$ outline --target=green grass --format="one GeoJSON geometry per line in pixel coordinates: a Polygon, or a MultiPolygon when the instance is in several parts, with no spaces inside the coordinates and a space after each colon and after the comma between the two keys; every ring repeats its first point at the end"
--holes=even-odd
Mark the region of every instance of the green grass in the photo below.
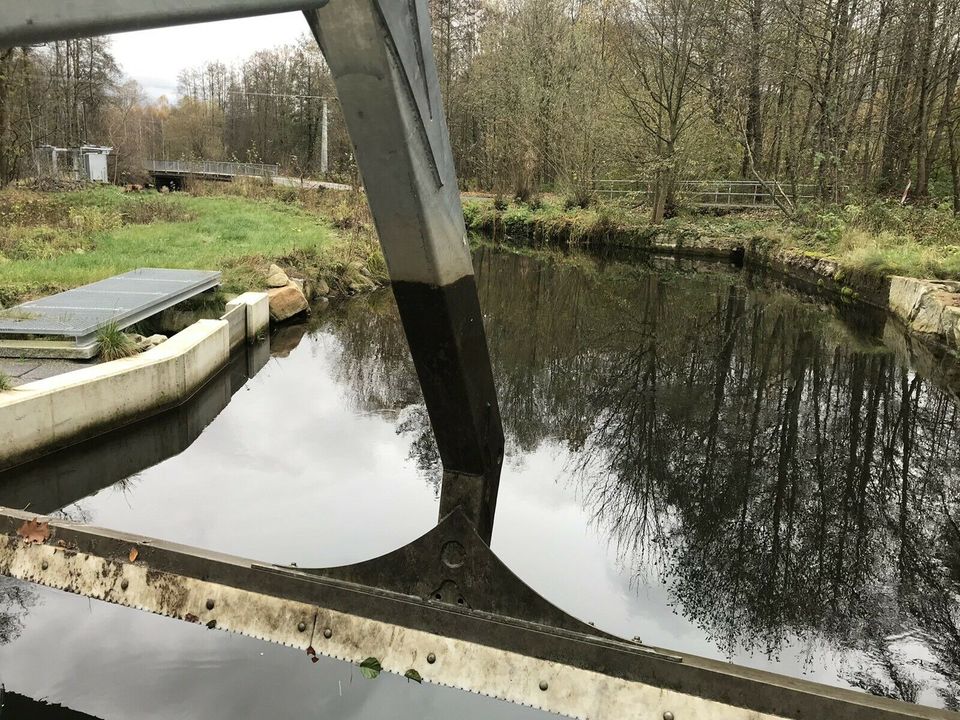
{"type": "Polygon", "coordinates": [[[568,243],[618,244],[643,246],[655,241],[673,245],[733,246],[738,245],[766,250],[780,250],[809,257],[829,259],[850,270],[879,275],[895,274],[929,278],[960,279],[960,219],[947,207],[902,207],[896,202],[868,198],[860,204],[803,208],[795,219],[788,220],[775,210],[746,211],[719,215],[686,211],[656,227],[649,226],[647,210],[616,203],[596,203],[588,208],[567,207],[557,198],[546,199],[540,208],[511,202],[505,210],[497,210],[489,199],[465,199],[464,213],[468,228],[494,238],[539,244],[568,243]]]}
{"type": "Polygon", "coordinates": [[[132,356],[136,351],[133,340],[113,322],[99,329],[96,336],[99,356],[105,361],[110,361],[132,356]]]}
{"type": "Polygon", "coordinates": [[[363,261],[372,253],[368,247],[360,248],[337,234],[324,217],[297,204],[270,198],[248,198],[236,196],[192,196],[182,192],[162,195],[156,193],[126,194],[115,188],[102,188],[70,193],[40,193],[17,190],[0,191],[0,304],[8,305],[25,298],[81,285],[140,267],[160,267],[222,270],[224,290],[236,292],[263,287],[262,267],[269,262],[285,259],[307,262],[314,270],[346,263],[358,254],[363,261]]]}
{"type": "Polygon", "coordinates": [[[0,392],[11,390],[13,386],[12,381],[6,374],[0,371],[0,392]]]}

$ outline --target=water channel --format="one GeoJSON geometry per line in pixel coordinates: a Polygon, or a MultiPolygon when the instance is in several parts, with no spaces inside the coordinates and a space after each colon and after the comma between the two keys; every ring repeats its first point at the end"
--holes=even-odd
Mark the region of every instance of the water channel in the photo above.
{"type": "MultiPolygon", "coordinates": [[[[491,547],[520,577],[559,607],[608,631],[651,644],[939,707],[960,708],[960,368],[911,343],[893,322],[856,307],[828,302],[774,280],[720,265],[667,259],[519,254],[482,248],[474,257],[508,444],[491,547]]],[[[0,475],[0,503],[268,561],[318,567],[351,563],[383,554],[418,537],[436,524],[441,467],[390,292],[346,301],[274,334],[269,347],[239,358],[185,406],[118,433],[0,475]]],[[[538,711],[386,675],[369,682],[351,665],[325,659],[313,665],[302,652],[0,578],[0,679],[9,697],[43,700],[48,717],[157,718],[319,717],[506,718],[539,716],[538,711]]]]}

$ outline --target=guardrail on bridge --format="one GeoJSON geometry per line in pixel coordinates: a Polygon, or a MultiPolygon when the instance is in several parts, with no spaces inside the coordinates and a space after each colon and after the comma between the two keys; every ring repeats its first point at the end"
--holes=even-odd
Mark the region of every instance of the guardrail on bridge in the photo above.
{"type": "Polygon", "coordinates": [[[275,164],[243,163],[239,162],[163,160],[146,160],[143,167],[149,172],[154,175],[231,177],[238,176],[275,177],[279,174],[279,166],[275,164]]]}

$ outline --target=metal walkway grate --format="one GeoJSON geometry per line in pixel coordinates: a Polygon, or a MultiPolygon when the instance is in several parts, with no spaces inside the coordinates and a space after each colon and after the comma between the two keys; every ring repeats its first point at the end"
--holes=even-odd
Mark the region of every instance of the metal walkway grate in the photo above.
{"type": "Polygon", "coordinates": [[[143,268],[51,296],[28,302],[0,312],[0,336],[50,336],[61,338],[73,338],[78,346],[87,345],[94,341],[98,329],[112,322],[123,329],[220,284],[221,272],[171,269],[143,268]]]}

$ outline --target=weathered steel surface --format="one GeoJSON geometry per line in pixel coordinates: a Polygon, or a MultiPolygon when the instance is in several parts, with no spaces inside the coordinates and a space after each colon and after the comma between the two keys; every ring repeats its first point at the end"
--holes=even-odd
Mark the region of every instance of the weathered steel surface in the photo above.
{"type": "Polygon", "coordinates": [[[352,662],[375,656],[386,671],[402,674],[414,669],[425,681],[451,686],[579,718],[619,720],[636,717],[660,718],[667,712],[685,720],[771,720],[775,718],[839,720],[950,719],[950,713],[618,640],[570,617],[553,626],[559,611],[529,589],[518,598],[506,597],[525,587],[489,550],[459,511],[403,551],[411,565],[398,566],[390,556],[351,568],[309,571],[260,563],[134,535],[81,526],[5,509],[0,510],[0,572],[13,577],[206,626],[231,631],[352,662]],[[423,568],[426,576],[468,566],[477,574],[469,584],[461,577],[457,584],[471,601],[461,604],[447,596],[438,600],[415,568],[423,568]],[[533,618],[501,616],[490,602],[533,618]],[[450,542],[461,543],[470,557],[444,551],[450,542]],[[369,579],[378,585],[358,584],[369,579]]]}
{"type": "Polygon", "coordinates": [[[135,30],[292,11],[325,5],[329,0],[71,0],[67,2],[63,0],[4,0],[0,5],[0,48],[53,40],[114,33],[135,30]]]}
{"type": "Polygon", "coordinates": [[[75,338],[78,346],[93,341],[99,328],[115,323],[120,330],[220,284],[220,272],[212,271],[143,268],[51,296],[27,302],[0,313],[0,335],[38,335],[75,338]]]}
{"type": "Polygon", "coordinates": [[[469,514],[482,538],[490,540],[503,454],[502,425],[463,218],[459,192],[431,44],[427,0],[341,0],[304,13],[331,69],[345,122],[350,133],[391,278],[392,286],[446,474],[440,514],[459,506],[469,514]]]}

